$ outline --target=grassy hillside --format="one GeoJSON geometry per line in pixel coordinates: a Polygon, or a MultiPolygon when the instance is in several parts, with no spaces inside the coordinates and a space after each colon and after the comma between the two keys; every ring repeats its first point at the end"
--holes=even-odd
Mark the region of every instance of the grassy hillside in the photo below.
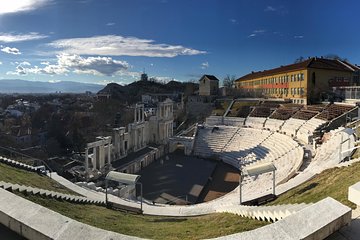
{"type": "Polygon", "coordinates": [[[281,195],[274,201],[269,204],[271,205],[293,203],[299,203],[306,202],[304,203],[316,202],[329,196],[354,209],[356,206],[352,203],[347,200],[348,192],[348,187],[360,181],[360,162],[358,162],[349,167],[345,167],[329,169],[321,173],[311,180],[293,189],[288,192],[281,195]]]}
{"type": "Polygon", "coordinates": [[[30,200],[78,221],[107,230],[138,237],[154,239],[200,239],[216,237],[254,229],[265,225],[269,223],[246,218],[243,218],[233,214],[214,214],[196,217],[165,217],[151,216],[127,214],[122,212],[110,210],[106,208],[93,205],[75,205],[67,202],[63,202],[50,199],[46,199],[36,196],[24,196],[30,200]]]}
{"type": "MultiPolygon", "coordinates": [[[[90,225],[119,233],[146,238],[159,239],[199,239],[216,237],[254,229],[265,225],[269,223],[240,217],[233,214],[213,214],[205,216],[195,217],[182,217],[178,218],[170,217],[160,217],[139,215],[127,214],[122,212],[110,210],[104,207],[89,205],[73,204],[68,202],[31,195],[26,195],[18,192],[17,194],[43,206],[53,210],[71,218],[90,225]]],[[[71,194],[75,194],[53,180],[45,176],[19,169],[0,163],[0,181],[4,181],[14,183],[71,194]]]]}
{"type": "Polygon", "coordinates": [[[9,183],[18,184],[50,190],[68,194],[79,195],[61,185],[55,181],[46,176],[16,168],[7,165],[0,162],[0,181],[9,182],[9,183]]]}

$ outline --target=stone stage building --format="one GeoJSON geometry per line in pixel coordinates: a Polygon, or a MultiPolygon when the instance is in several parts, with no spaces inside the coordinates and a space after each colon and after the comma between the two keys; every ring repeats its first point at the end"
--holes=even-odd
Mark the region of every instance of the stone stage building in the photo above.
{"type": "Polygon", "coordinates": [[[125,127],[114,128],[112,136],[98,137],[95,142],[88,143],[85,149],[85,169],[87,178],[93,178],[93,172],[98,172],[105,173],[116,166],[115,168],[123,172],[131,173],[135,173],[163,155],[166,148],[165,147],[168,143],[169,138],[173,136],[173,101],[167,98],[165,101],[157,103],[155,114],[146,119],[144,109],[144,104],[139,103],[134,106],[134,121],[125,127]]]}

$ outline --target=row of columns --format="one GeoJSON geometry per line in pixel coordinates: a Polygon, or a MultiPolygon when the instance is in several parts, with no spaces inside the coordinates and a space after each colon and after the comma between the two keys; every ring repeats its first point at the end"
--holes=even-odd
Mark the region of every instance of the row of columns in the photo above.
{"type": "Polygon", "coordinates": [[[125,127],[121,127],[119,128],[115,128],[114,131],[114,139],[113,143],[114,153],[114,158],[117,159],[122,157],[126,155],[127,153],[127,149],[125,149],[125,127]]]}
{"type": "Polygon", "coordinates": [[[172,103],[170,103],[165,104],[161,104],[159,108],[159,113],[160,111],[159,116],[161,118],[166,118],[172,116],[173,110],[173,105],[172,103]]]}
{"type": "Polygon", "coordinates": [[[143,148],[145,145],[144,126],[140,126],[142,127],[136,128],[134,130],[134,149],[137,150],[143,148]]]}
{"type": "Polygon", "coordinates": [[[92,150],[93,152],[91,160],[92,164],[92,168],[95,169],[99,170],[107,164],[110,164],[111,160],[111,137],[97,137],[102,140],[87,144],[87,146],[85,149],[85,169],[87,173],[89,170],[89,150],[92,150]],[[106,157],[107,154],[107,159],[106,157]]]}
{"type": "Polygon", "coordinates": [[[144,105],[142,104],[136,104],[134,114],[134,122],[136,123],[140,122],[144,122],[145,121],[144,110],[144,105]]]}

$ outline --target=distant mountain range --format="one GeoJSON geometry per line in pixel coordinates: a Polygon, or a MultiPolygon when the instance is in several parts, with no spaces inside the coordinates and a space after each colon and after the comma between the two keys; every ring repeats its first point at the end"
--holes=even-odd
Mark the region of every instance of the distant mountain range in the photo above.
{"type": "Polygon", "coordinates": [[[57,92],[68,93],[83,93],[89,91],[95,93],[99,91],[105,87],[103,85],[84,83],[68,81],[53,82],[55,83],[50,82],[30,81],[23,80],[17,79],[4,79],[0,81],[0,93],[53,93],[57,92]]]}
{"type": "Polygon", "coordinates": [[[107,85],[101,90],[98,92],[102,93],[106,93],[110,94],[113,98],[121,101],[122,102],[126,102],[131,103],[136,102],[141,100],[141,94],[154,93],[160,94],[163,93],[169,93],[180,92],[186,94],[184,95],[189,95],[193,93],[198,88],[198,84],[189,82],[185,82],[171,81],[165,84],[160,83],[151,81],[136,81],[124,86],[115,83],[111,83],[107,85]]]}

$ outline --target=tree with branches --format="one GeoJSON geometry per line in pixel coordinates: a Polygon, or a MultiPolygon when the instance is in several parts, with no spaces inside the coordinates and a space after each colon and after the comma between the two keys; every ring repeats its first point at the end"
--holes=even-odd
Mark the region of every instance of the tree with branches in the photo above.
{"type": "Polygon", "coordinates": [[[223,85],[224,87],[233,88],[235,83],[236,77],[237,76],[233,75],[227,74],[223,80],[223,85]]]}

